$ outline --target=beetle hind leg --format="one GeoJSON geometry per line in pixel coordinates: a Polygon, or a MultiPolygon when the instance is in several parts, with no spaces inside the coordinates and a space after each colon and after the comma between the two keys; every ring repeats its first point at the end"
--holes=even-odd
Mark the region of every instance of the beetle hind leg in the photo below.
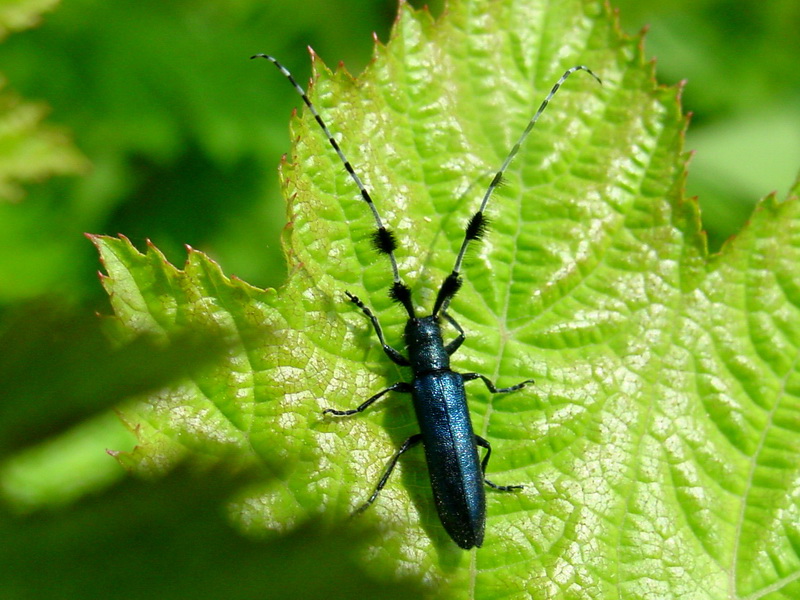
{"type": "MultiPolygon", "coordinates": [[[[476,444],[488,450],[481,463],[482,471],[485,477],[486,470],[491,453],[491,446],[489,442],[481,436],[475,435],[476,444]]],[[[524,486],[520,484],[510,485],[499,485],[494,483],[489,480],[484,478],[484,482],[490,487],[499,491],[513,491],[524,488],[524,486]]]]}
{"type": "Polygon", "coordinates": [[[352,516],[356,516],[366,510],[376,499],[387,482],[397,463],[401,455],[422,441],[422,434],[415,434],[408,438],[394,455],[370,498],[360,507],[354,512],[352,516]]]}

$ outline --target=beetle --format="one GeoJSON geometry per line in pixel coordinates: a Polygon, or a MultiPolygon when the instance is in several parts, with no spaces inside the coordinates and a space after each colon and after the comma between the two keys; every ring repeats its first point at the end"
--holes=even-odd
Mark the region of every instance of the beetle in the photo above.
{"type": "Polygon", "coordinates": [[[497,171],[484,195],[479,209],[470,219],[452,271],[447,275],[438,291],[432,312],[427,316],[417,316],[412,303],[411,290],[401,279],[395,256],[397,241],[392,231],[385,226],[369,193],[304,90],[285,67],[271,55],[257,54],[250,58],[265,58],[277,67],[301,96],[357,187],[363,201],[369,206],[377,227],[371,238],[375,249],[390,259],[394,280],[389,291],[390,298],[403,307],[407,315],[404,335],[407,357],[386,342],[379,320],[361,299],[346,290],[345,295],[370,320],[385,353],[395,364],[412,369],[412,382],[397,382],[370,397],[356,408],[348,410],[324,409],[323,414],[341,417],[360,413],[390,391],[411,395],[420,432],[409,437],[395,453],[371,496],[355,513],[360,513],[375,501],[402,455],[419,444],[423,444],[435,505],[443,527],[458,546],[466,550],[482,545],[485,531],[486,507],[484,484],[501,491],[521,490],[522,485],[498,485],[484,478],[492,450],[490,443],[473,431],[464,383],[480,379],[493,394],[514,392],[534,381],[529,379],[508,387],[498,388],[486,377],[477,373],[459,373],[450,368],[450,358],[466,340],[466,333],[447,309],[463,283],[460,273],[465,254],[470,242],[481,240],[489,225],[484,211],[493,192],[501,183],[504,173],[550,101],[567,78],[576,71],[585,71],[601,84],[601,79],[583,64],[568,68],[554,85],[497,171]],[[445,344],[441,327],[443,319],[458,332],[452,341],[445,344]],[[486,450],[484,457],[479,459],[478,446],[486,450]]]}

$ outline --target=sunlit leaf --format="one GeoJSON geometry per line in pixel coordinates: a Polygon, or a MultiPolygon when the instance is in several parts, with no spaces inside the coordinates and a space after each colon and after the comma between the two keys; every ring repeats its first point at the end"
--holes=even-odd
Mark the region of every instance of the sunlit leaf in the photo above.
{"type": "MultiPolygon", "coordinates": [[[[762,201],[748,226],[718,256],[708,257],[696,205],[682,197],[685,163],[679,89],[658,87],[636,39],[622,37],[609,13],[590,2],[497,1],[455,0],[440,22],[404,6],[389,44],[376,47],[374,61],[359,79],[318,66],[311,96],[400,240],[397,260],[421,310],[430,310],[436,291],[453,264],[469,214],[541,99],[568,66],[587,64],[603,78],[603,87],[577,72],[554,99],[491,201],[492,232],[467,258],[464,286],[451,310],[468,334],[466,343],[452,359],[455,370],[480,372],[503,386],[533,377],[537,384],[512,395],[490,396],[479,384],[468,388],[475,430],[494,444],[490,475],[497,483],[525,483],[520,494],[489,493],[485,547],[467,554],[456,547],[438,524],[420,455],[407,457],[374,506],[361,517],[379,525],[381,540],[365,543],[364,560],[386,576],[414,572],[442,594],[479,598],[664,598],[795,597],[798,593],[798,469],[800,454],[797,354],[800,341],[800,231],[797,199],[762,201]]],[[[349,289],[373,308],[392,344],[399,347],[404,313],[386,297],[392,272],[371,247],[372,216],[308,111],[292,122],[296,142],[281,170],[290,223],[284,238],[291,278],[279,291],[262,291],[224,276],[218,266],[194,250],[181,271],[168,264],[153,247],[142,255],[125,239],[97,238],[109,277],[104,281],[121,326],[169,338],[173,331],[214,323],[234,347],[223,364],[171,387],[126,412],[126,420],[141,424],[140,445],[130,463],[145,473],[163,472],[185,455],[240,458],[272,469],[278,480],[239,494],[230,509],[233,518],[245,531],[284,531],[314,517],[340,522],[368,496],[397,446],[418,430],[408,398],[387,398],[361,416],[337,420],[321,416],[324,407],[349,408],[407,375],[386,359],[365,317],[343,295],[349,289]]]]}

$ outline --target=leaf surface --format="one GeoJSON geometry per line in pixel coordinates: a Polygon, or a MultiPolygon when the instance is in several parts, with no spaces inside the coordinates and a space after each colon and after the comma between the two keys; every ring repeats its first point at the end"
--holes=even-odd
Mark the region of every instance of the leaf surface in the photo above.
{"type": "MultiPolygon", "coordinates": [[[[443,277],[451,270],[469,215],[540,101],[567,67],[586,63],[605,80],[602,88],[581,72],[572,76],[549,106],[490,202],[491,231],[467,256],[464,287],[450,307],[468,336],[452,363],[457,371],[482,373],[502,387],[532,377],[537,383],[515,394],[491,396],[478,382],[468,386],[475,431],[493,443],[490,477],[498,483],[525,483],[527,489],[515,494],[488,493],[486,545],[468,554],[456,548],[437,522],[421,452],[408,454],[374,506],[362,516],[380,527],[380,544],[366,543],[364,561],[386,576],[416,574],[442,595],[477,598],[791,598],[798,595],[798,354],[800,297],[798,207],[796,199],[762,201],[748,226],[716,256],[708,257],[695,203],[682,198],[685,169],[679,90],[658,87],[637,40],[623,37],[609,13],[592,2],[453,1],[441,21],[403,6],[389,44],[376,47],[374,60],[361,78],[317,66],[311,96],[400,242],[397,261],[421,311],[429,311],[443,277]]],[[[361,297],[381,320],[389,342],[399,348],[404,315],[387,297],[392,271],[371,247],[372,216],[308,111],[291,122],[296,142],[280,170],[290,218],[283,238],[291,276],[280,291],[262,291],[224,275],[208,258],[192,250],[183,270],[176,270],[152,246],[142,255],[124,239],[95,238],[109,276],[104,281],[122,329],[168,337],[196,323],[219,328],[233,349],[222,363],[139,403],[124,416],[139,429],[140,445],[125,461],[145,473],[167,471],[181,456],[235,457],[270,468],[278,478],[243,491],[230,506],[233,518],[245,532],[284,531],[315,516],[339,522],[368,497],[394,451],[418,429],[407,397],[388,398],[350,419],[323,418],[322,408],[351,408],[407,374],[386,359],[367,319],[344,296],[345,289],[361,297]]]]}

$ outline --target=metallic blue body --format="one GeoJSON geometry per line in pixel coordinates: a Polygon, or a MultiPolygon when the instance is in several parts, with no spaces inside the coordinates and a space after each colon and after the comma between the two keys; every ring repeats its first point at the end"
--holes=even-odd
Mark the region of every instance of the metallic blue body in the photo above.
{"type": "Polygon", "coordinates": [[[449,371],[432,372],[412,380],[412,397],[422,438],[435,504],[441,521],[446,531],[459,546],[466,549],[482,545],[485,525],[485,503],[484,480],[467,405],[462,375],[449,371]]]}
{"type": "Polygon", "coordinates": [[[484,195],[479,209],[470,219],[453,268],[440,287],[430,316],[416,318],[410,289],[401,279],[395,254],[397,243],[393,233],[384,225],[370,194],[343,153],[338,143],[306,94],[287,69],[271,56],[262,54],[251,57],[268,59],[289,79],[311,112],[372,212],[376,227],[372,239],[376,250],[389,258],[394,276],[388,296],[404,307],[409,318],[404,331],[408,358],[386,343],[378,318],[358,297],[345,290],[347,297],[370,319],[385,353],[395,364],[413,369],[413,381],[397,382],[373,395],[354,409],[344,410],[325,408],[322,413],[337,416],[348,416],[360,413],[389,392],[411,393],[421,432],[408,438],[393,457],[372,495],[357,512],[361,512],[371,505],[385,485],[400,456],[421,441],[424,445],[433,494],[441,522],[454,541],[465,550],[482,545],[485,526],[485,503],[484,484],[501,491],[520,489],[522,485],[496,485],[484,477],[491,453],[490,443],[473,432],[464,387],[465,382],[481,379],[492,394],[518,391],[533,380],[526,380],[508,387],[498,388],[485,376],[477,373],[457,373],[451,370],[449,358],[465,341],[465,332],[447,310],[462,284],[460,272],[468,245],[483,238],[488,223],[484,210],[493,192],[502,182],[504,173],[550,101],[567,78],[576,71],[584,70],[601,84],[600,78],[584,65],[578,65],[566,70],[547,95],[495,175],[484,195]],[[454,327],[459,335],[445,346],[443,341],[439,317],[454,327]],[[477,446],[487,449],[482,461],[478,456],[477,446]]]}
{"type": "Polygon", "coordinates": [[[485,529],[485,501],[484,484],[501,491],[520,489],[521,485],[497,485],[484,478],[491,452],[489,441],[475,434],[472,428],[464,386],[466,382],[481,378],[491,393],[509,393],[523,388],[531,379],[506,388],[497,388],[484,376],[474,373],[456,373],[450,369],[450,357],[464,342],[466,334],[454,318],[444,311],[443,316],[458,332],[458,336],[445,346],[437,313],[420,319],[410,314],[404,333],[408,354],[407,358],[386,343],[378,320],[359,298],[347,292],[348,296],[372,322],[385,353],[394,363],[413,369],[412,382],[398,382],[375,394],[352,410],[324,409],[323,414],[347,416],[362,412],[388,392],[411,393],[420,431],[408,438],[395,454],[370,498],[357,512],[361,512],[373,503],[384,486],[401,456],[420,442],[424,445],[434,499],[440,519],[446,531],[461,548],[469,549],[482,546],[485,529]],[[487,449],[483,459],[479,459],[477,446],[487,449]]]}
{"type": "Polygon", "coordinates": [[[485,526],[485,503],[484,478],[468,408],[463,376],[450,370],[448,352],[444,345],[439,324],[434,316],[408,320],[405,333],[410,365],[414,375],[411,385],[411,392],[425,452],[434,499],[440,519],[446,531],[459,546],[466,549],[482,545],[485,526]]]}

